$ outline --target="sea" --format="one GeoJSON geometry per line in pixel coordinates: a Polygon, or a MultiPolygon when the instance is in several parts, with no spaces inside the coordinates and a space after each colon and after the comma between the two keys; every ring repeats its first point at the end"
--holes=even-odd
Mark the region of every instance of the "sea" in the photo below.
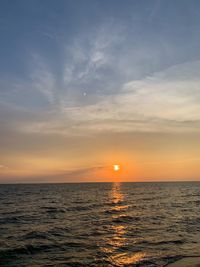
{"type": "Polygon", "coordinates": [[[162,183],[97,183],[51,184],[18,184],[0,185],[0,266],[23,267],[71,266],[76,267],[83,266],[87,267],[106,266],[142,266],[157,267],[166,266],[183,258],[200,256],[200,182],[180,182],[162,183]]]}

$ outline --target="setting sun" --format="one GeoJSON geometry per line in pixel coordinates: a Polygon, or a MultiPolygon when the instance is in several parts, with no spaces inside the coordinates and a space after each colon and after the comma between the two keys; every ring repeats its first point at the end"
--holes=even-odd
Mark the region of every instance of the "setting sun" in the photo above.
{"type": "Polygon", "coordinates": [[[116,172],[120,170],[120,165],[116,165],[118,164],[114,165],[113,166],[114,171],[116,171],[116,172]]]}

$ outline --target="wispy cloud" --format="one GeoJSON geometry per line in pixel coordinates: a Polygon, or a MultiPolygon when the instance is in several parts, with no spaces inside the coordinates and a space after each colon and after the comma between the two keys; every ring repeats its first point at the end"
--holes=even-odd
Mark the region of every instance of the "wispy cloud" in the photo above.
{"type": "MultiPolygon", "coordinates": [[[[15,85],[16,90],[6,94],[6,102],[11,104],[7,106],[3,105],[2,109],[10,114],[9,124],[18,131],[29,133],[53,133],[65,135],[83,135],[105,132],[164,131],[195,131],[200,129],[200,114],[199,101],[200,97],[199,82],[200,61],[191,61],[170,66],[161,70],[156,70],[150,67],[149,61],[156,61],[161,55],[151,48],[151,54],[145,45],[140,47],[133,41],[133,37],[129,37],[130,45],[128,41],[127,28],[119,21],[110,20],[95,28],[88,33],[87,37],[80,33],[73,38],[64,47],[62,64],[59,77],[45,59],[37,53],[33,53],[30,62],[30,73],[25,81],[18,81],[15,85]],[[21,102],[16,103],[17,98],[21,98],[21,102]],[[16,116],[17,112],[24,115],[16,116]],[[148,67],[144,68],[146,62],[148,67]],[[32,107],[31,112],[28,106],[32,107]],[[13,107],[13,98],[15,102],[13,107]],[[42,107],[41,111],[38,106],[42,107]]],[[[2,94],[1,99],[5,101],[5,94],[2,94]]]]}
{"type": "Polygon", "coordinates": [[[123,85],[118,93],[114,95],[105,96],[103,100],[94,105],[89,105],[85,107],[66,108],[65,112],[71,113],[70,117],[77,122],[83,123],[92,128],[92,123],[94,123],[94,129],[101,129],[122,131],[126,130],[131,131],[139,130],[151,131],[168,130],[177,131],[181,126],[181,130],[195,130],[199,129],[200,110],[199,103],[200,92],[198,88],[199,82],[198,72],[200,69],[200,62],[190,62],[171,67],[161,72],[156,73],[142,80],[128,82],[123,85]]]}
{"type": "Polygon", "coordinates": [[[55,102],[56,96],[56,86],[55,79],[53,74],[49,69],[48,67],[40,57],[36,54],[34,54],[33,57],[32,67],[33,69],[31,71],[31,84],[32,90],[37,90],[46,97],[46,98],[50,104],[53,104],[55,102]]]}
{"type": "MultiPolygon", "coordinates": [[[[78,102],[74,105],[70,105],[64,100],[60,102],[55,100],[55,94],[60,94],[55,89],[55,84],[51,77],[41,74],[46,72],[40,72],[41,81],[35,82],[37,90],[42,91],[53,105],[52,107],[42,111],[29,112],[22,116],[18,116],[20,131],[44,133],[54,133],[68,135],[82,135],[110,131],[114,132],[155,131],[169,132],[180,131],[196,131],[200,129],[200,110],[199,106],[200,92],[198,87],[200,82],[198,73],[200,69],[200,61],[195,61],[176,65],[159,72],[153,74],[143,79],[130,81],[122,84],[117,93],[109,94],[103,94],[99,100],[83,104],[78,102]]],[[[63,91],[63,99],[70,97],[67,92],[63,91]]],[[[82,97],[88,98],[88,95],[82,97]]],[[[14,116],[16,119],[16,110],[14,116]]],[[[16,123],[12,120],[16,127],[16,123]]]]}
{"type": "MultiPolygon", "coordinates": [[[[7,172],[5,176],[1,178],[1,183],[16,183],[14,182],[20,183],[24,183],[24,181],[29,182],[33,182],[32,181],[41,183],[50,182],[58,182],[58,183],[62,182],[66,182],[66,180],[69,182],[77,182],[77,180],[83,182],[92,181],[93,178],[96,172],[103,170],[107,167],[105,166],[93,166],[91,167],[79,168],[66,171],[51,171],[50,173],[36,174],[34,175],[29,172],[19,173],[15,170],[14,169],[7,172]]],[[[0,170],[1,172],[1,168],[0,166],[0,170]]]]}

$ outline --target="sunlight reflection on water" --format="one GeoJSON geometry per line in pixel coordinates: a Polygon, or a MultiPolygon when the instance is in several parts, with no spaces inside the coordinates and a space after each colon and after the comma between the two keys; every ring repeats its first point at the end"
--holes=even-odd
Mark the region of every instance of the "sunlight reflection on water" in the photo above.
{"type": "MultiPolygon", "coordinates": [[[[122,223],[118,224],[115,224],[111,225],[111,228],[112,236],[105,240],[105,246],[101,250],[109,255],[109,259],[114,266],[122,266],[131,264],[135,264],[139,262],[146,257],[146,252],[126,253],[123,252],[123,248],[128,244],[128,240],[126,235],[128,231],[127,226],[122,223]]],[[[125,197],[125,196],[121,191],[121,184],[119,183],[114,183],[110,192],[110,202],[114,204],[111,209],[113,213],[111,219],[111,220],[115,220],[119,219],[124,216],[124,213],[128,210],[129,206],[130,205],[124,205],[125,197]]]]}
{"type": "Polygon", "coordinates": [[[123,201],[124,200],[124,196],[121,192],[120,190],[121,186],[121,183],[113,183],[113,184],[110,194],[110,198],[111,202],[117,204],[123,201]]]}

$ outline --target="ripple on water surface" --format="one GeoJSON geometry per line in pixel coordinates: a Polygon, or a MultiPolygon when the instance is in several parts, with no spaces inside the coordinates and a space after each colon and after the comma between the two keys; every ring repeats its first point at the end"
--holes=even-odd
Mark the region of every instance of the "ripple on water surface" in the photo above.
{"type": "Polygon", "coordinates": [[[0,266],[32,266],[36,267],[43,266],[141,266],[166,266],[171,263],[176,264],[186,262],[190,259],[197,260],[200,253],[200,246],[198,241],[200,237],[200,204],[199,200],[200,192],[200,183],[106,183],[94,184],[72,184],[30,185],[0,185],[0,192],[0,266]]]}

